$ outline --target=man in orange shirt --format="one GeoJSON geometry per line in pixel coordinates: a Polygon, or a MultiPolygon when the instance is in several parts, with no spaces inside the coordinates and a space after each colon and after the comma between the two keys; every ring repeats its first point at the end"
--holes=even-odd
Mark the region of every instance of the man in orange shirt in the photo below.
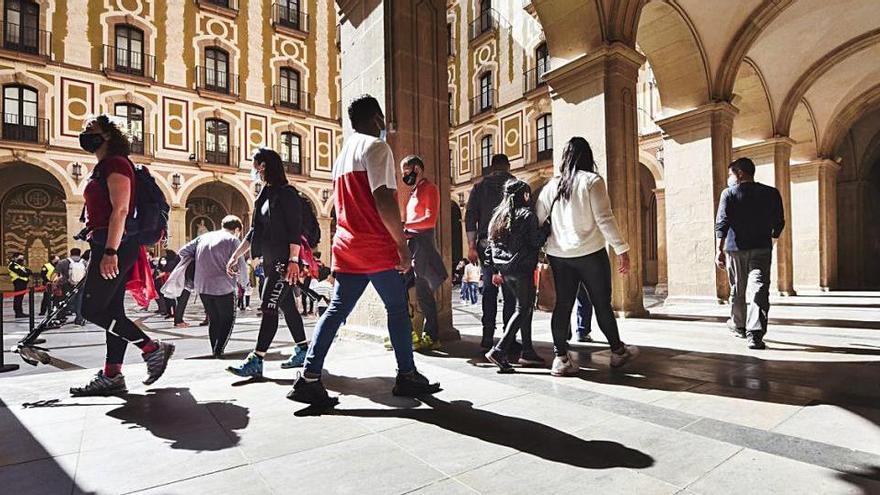
{"type": "Polygon", "coordinates": [[[423,161],[418,155],[409,155],[401,161],[401,170],[404,184],[413,188],[406,206],[404,228],[413,257],[413,263],[415,278],[415,285],[419,306],[425,317],[424,334],[421,338],[414,338],[414,347],[418,350],[439,350],[439,327],[436,303],[434,293],[448,275],[440,255],[434,243],[434,233],[439,213],[440,197],[438,187],[425,177],[423,161]]]}

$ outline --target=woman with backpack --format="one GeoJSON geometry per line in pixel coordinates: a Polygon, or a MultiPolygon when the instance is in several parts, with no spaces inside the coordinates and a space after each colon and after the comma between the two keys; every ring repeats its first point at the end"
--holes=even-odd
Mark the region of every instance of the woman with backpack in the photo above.
{"type": "Polygon", "coordinates": [[[282,364],[282,368],[302,367],[308,346],[301,315],[297,309],[292,288],[298,281],[300,273],[300,254],[302,238],[302,203],[296,189],[288,182],[281,159],[277,152],[266,148],[261,148],[254,154],[252,175],[265,185],[255,202],[252,226],[244,241],[233,254],[227,266],[227,271],[231,274],[237,273],[239,258],[250,251],[253,257],[262,257],[266,278],[261,299],[261,324],[255,349],[241,365],[226,368],[230,373],[243,377],[261,377],[263,372],[263,359],[275,336],[278,326],[278,311],[282,311],[296,346],[289,360],[282,364]]]}
{"type": "Polygon", "coordinates": [[[95,155],[97,163],[84,189],[86,227],[89,231],[88,239],[94,258],[90,264],[85,278],[82,312],[84,318],[106,330],[106,361],[104,367],[85,386],[70,388],[73,396],[104,395],[124,393],[127,389],[121,370],[128,343],[138,346],[146,363],[148,376],[142,383],[150,385],[161,377],[174,350],[174,345],[151,339],[126,315],[124,306],[126,285],[137,263],[147,263],[146,253],[137,236],[126,231],[126,221],[135,209],[135,194],[137,182],[134,166],[128,157],[130,146],[129,140],[110,118],[102,114],[88,122],[79,138],[82,149],[95,155]]]}
{"type": "Polygon", "coordinates": [[[494,211],[488,226],[488,245],[486,253],[486,263],[493,272],[492,281],[483,281],[498,286],[503,285],[515,298],[515,309],[505,328],[503,335],[496,345],[485,354],[486,358],[500,368],[499,373],[514,372],[508,356],[515,341],[517,332],[521,332],[522,344],[522,353],[518,363],[525,365],[544,365],[545,361],[534,350],[531,337],[531,327],[535,296],[534,272],[538,262],[539,251],[546,241],[549,227],[540,227],[536,215],[530,205],[531,190],[528,184],[518,179],[511,179],[505,183],[503,200],[494,211]]]}
{"type": "Polygon", "coordinates": [[[628,245],[620,234],[611,206],[604,180],[598,175],[592,151],[587,141],[581,137],[572,137],[563,151],[560,176],[552,178],[540,193],[536,206],[538,221],[550,221],[551,232],[545,249],[553,272],[556,294],[556,304],[552,314],[551,326],[556,356],[550,373],[555,376],[577,375],[579,368],[568,349],[571,313],[580,283],[584,286],[594,307],[597,321],[611,348],[610,366],[619,367],[638,356],[639,351],[636,346],[626,345],[621,341],[611,302],[612,286],[610,261],[605,246],[610,243],[618,257],[618,272],[625,275],[629,270],[628,245]]]}

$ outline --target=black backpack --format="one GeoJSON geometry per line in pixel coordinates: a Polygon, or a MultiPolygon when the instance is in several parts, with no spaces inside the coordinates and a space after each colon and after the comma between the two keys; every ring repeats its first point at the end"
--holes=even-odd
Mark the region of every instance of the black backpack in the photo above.
{"type": "Polygon", "coordinates": [[[301,194],[299,195],[302,205],[302,232],[312,249],[316,248],[320,242],[321,238],[321,229],[310,200],[301,194]]]}

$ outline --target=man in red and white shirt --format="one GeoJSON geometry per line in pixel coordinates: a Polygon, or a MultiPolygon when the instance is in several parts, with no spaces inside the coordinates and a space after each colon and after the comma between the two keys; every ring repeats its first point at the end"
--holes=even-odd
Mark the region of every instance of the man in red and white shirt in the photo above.
{"type": "Polygon", "coordinates": [[[332,247],[333,261],[332,266],[336,282],[331,303],[318,322],[304,365],[304,371],[287,397],[292,400],[320,407],[333,406],[338,400],[329,397],[320,380],[324,360],[339,328],[348,317],[369,283],[373,284],[386,307],[389,332],[398,366],[398,373],[393,393],[400,396],[416,396],[440,391],[439,383],[431,383],[415,369],[405,284],[402,274],[410,269],[411,263],[396,196],[397,182],[392,151],[384,140],[385,116],[377,100],[371,96],[365,95],[354,100],[347,109],[354,133],[347,138],[334,165],[333,171],[337,228],[332,247]]]}

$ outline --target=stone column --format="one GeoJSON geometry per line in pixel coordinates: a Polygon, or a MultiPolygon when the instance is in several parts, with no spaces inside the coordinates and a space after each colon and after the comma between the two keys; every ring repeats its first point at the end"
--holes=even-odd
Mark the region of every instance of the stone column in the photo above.
{"type": "Polygon", "coordinates": [[[84,251],[89,248],[88,242],[73,240],[73,236],[80,232],[85,226],[81,221],[81,216],[84,205],[84,200],[80,196],[65,200],[67,215],[67,240],[68,250],[77,247],[84,251]]]}
{"type": "Polygon", "coordinates": [[[639,68],[645,61],[644,56],[622,43],[615,42],[593,52],[575,59],[547,73],[545,77],[551,89],[554,128],[566,130],[554,134],[554,149],[561,150],[572,136],[582,136],[589,141],[601,174],[606,180],[611,201],[621,233],[630,245],[631,271],[625,276],[616,275],[616,257],[612,256],[613,274],[613,304],[620,317],[646,315],[643,303],[641,246],[638,145],[636,106],[636,86],[639,68]]]}
{"type": "MultiPolygon", "coordinates": [[[[448,127],[446,28],[446,3],[442,0],[426,0],[419,2],[404,2],[385,0],[339,0],[343,45],[342,98],[344,106],[359,94],[368,93],[379,99],[385,111],[389,143],[397,160],[408,154],[417,152],[424,160],[428,177],[438,186],[441,198],[448,198],[450,194],[448,127]]],[[[356,327],[385,327],[384,309],[374,293],[368,293],[348,322],[356,327]]],[[[441,340],[459,339],[458,332],[452,327],[451,286],[448,280],[437,292],[441,340]]],[[[450,208],[441,208],[437,229],[437,243],[447,267],[451,267],[451,214],[450,208]]],[[[347,115],[343,112],[343,125],[346,136],[352,132],[347,115]]],[[[408,194],[398,194],[402,205],[408,198],[408,194]]],[[[399,180],[398,189],[404,187],[399,180]]]]}
{"type": "Polygon", "coordinates": [[[702,106],[690,111],[657,121],[664,133],[664,160],[666,208],[666,236],[673,241],[667,245],[669,302],[724,302],[728,299],[729,291],[726,273],[715,266],[715,247],[714,224],[720,192],[726,187],[727,168],[731,160],[732,123],[737,111],[730,103],[719,102],[702,106]]]}
{"type": "Polygon", "coordinates": [[[840,166],[830,159],[820,159],[814,161],[791,166],[792,209],[793,263],[795,267],[794,274],[794,285],[803,289],[817,289],[825,291],[835,288],[837,284],[837,174],[840,166]]]}
{"type": "Polygon", "coordinates": [[[666,234],[666,208],[665,189],[659,188],[653,191],[655,195],[657,207],[657,270],[658,282],[654,292],[659,295],[664,295],[668,293],[667,245],[666,234]]]}
{"type": "Polygon", "coordinates": [[[331,266],[332,258],[331,248],[332,242],[331,228],[332,218],[328,217],[317,217],[321,232],[321,240],[319,244],[318,249],[321,253],[322,262],[329,267],[331,266]]]}
{"type": "Polygon", "coordinates": [[[170,236],[168,244],[169,248],[177,251],[187,243],[186,234],[187,229],[186,222],[186,214],[187,210],[185,206],[176,204],[171,206],[169,218],[169,232],[170,236]]]}

